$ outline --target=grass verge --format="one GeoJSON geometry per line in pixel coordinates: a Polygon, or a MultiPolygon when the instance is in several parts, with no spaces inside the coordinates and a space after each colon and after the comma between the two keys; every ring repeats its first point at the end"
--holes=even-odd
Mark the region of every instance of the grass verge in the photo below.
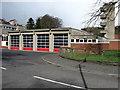
{"type": "MultiPolygon", "coordinates": [[[[103,62],[109,62],[116,63],[120,62],[120,49],[119,51],[117,50],[106,50],[104,53],[103,58],[103,62]]],[[[66,53],[62,56],[64,57],[77,60],[84,60],[85,58],[85,54],[83,53],[66,53]]],[[[90,54],[86,54],[86,60],[88,61],[92,61],[101,62],[101,55],[90,54]]]]}

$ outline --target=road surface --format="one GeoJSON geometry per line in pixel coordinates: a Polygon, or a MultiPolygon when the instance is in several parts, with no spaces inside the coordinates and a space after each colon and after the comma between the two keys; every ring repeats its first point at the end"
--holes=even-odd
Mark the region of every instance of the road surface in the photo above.
{"type": "MultiPolygon", "coordinates": [[[[76,70],[69,69],[62,67],[56,66],[45,62],[42,57],[48,55],[54,56],[55,53],[41,52],[24,51],[12,50],[7,50],[3,49],[2,52],[2,68],[1,66],[2,72],[2,88],[78,88],[83,89],[84,87],[84,85],[79,71],[74,71],[76,70]]],[[[95,74],[84,72],[84,75],[88,88],[118,88],[118,79],[117,77],[107,76],[106,74],[106,76],[95,74]]]]}

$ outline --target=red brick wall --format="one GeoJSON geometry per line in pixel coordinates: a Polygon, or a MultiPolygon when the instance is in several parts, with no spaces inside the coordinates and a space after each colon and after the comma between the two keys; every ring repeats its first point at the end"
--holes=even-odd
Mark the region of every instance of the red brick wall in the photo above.
{"type": "Polygon", "coordinates": [[[109,44],[84,44],[76,43],[72,43],[71,46],[73,48],[84,49],[88,50],[86,49],[97,50],[120,50],[120,41],[110,41],[109,44]]]}
{"type": "Polygon", "coordinates": [[[109,50],[109,44],[82,44],[78,43],[74,43],[70,45],[72,46],[70,47],[75,48],[74,51],[75,52],[80,53],[84,53],[84,50],[78,50],[81,49],[86,49],[87,50],[86,53],[95,54],[100,54],[101,52],[101,50],[109,50]],[[90,49],[90,50],[89,51],[89,49],[90,49]]]}
{"type": "Polygon", "coordinates": [[[120,39],[120,34],[115,34],[115,39],[120,39]]]}
{"type": "Polygon", "coordinates": [[[109,44],[88,44],[76,43],[72,43],[71,46],[73,48],[85,49],[89,49],[100,50],[109,50],[109,44]]]}
{"type": "Polygon", "coordinates": [[[111,50],[120,50],[120,41],[110,41],[109,48],[111,50]]]}
{"type": "Polygon", "coordinates": [[[3,47],[1,48],[8,49],[8,46],[1,46],[3,47]]]}
{"type": "Polygon", "coordinates": [[[101,49],[104,50],[109,50],[109,44],[100,44],[101,49]]]}

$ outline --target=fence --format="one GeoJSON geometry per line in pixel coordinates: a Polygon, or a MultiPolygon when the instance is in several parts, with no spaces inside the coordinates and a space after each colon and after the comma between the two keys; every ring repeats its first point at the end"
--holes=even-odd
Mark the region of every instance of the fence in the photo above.
{"type": "Polygon", "coordinates": [[[86,60],[91,61],[95,61],[103,63],[104,62],[119,62],[118,59],[119,61],[119,56],[118,56],[120,53],[120,49],[119,51],[117,50],[103,50],[105,51],[98,49],[93,50],[89,49],[83,49],[75,48],[65,47],[61,47],[60,50],[59,55],[63,57],[65,57],[71,59],[79,60],[88,61],[86,60]]]}

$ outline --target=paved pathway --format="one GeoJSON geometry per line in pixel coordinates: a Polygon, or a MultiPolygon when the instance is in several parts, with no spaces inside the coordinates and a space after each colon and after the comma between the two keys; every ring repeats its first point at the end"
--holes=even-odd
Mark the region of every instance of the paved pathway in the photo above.
{"type": "Polygon", "coordinates": [[[82,70],[86,72],[91,73],[102,75],[108,75],[118,77],[118,66],[106,65],[99,64],[88,62],[81,62],[83,61],[80,62],[72,60],[66,59],[61,57],[57,54],[53,54],[55,55],[47,55],[43,57],[43,60],[51,64],[67,68],[75,70],[79,70],[78,66],[79,64],[80,63],[82,67],[82,70]]]}

